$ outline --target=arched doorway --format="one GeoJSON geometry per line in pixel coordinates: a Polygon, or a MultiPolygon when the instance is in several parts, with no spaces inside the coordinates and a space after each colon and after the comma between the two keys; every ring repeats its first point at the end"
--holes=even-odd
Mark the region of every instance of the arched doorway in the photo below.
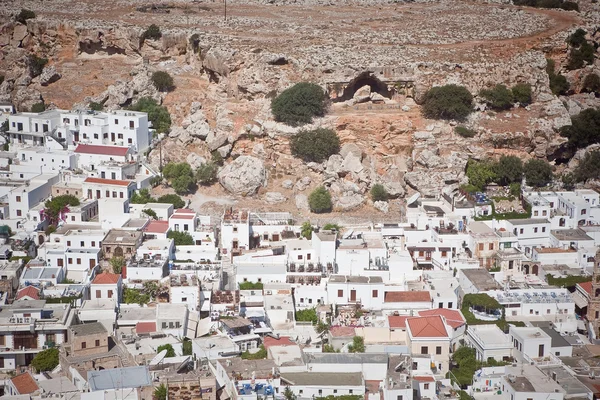
{"type": "Polygon", "coordinates": [[[116,247],[114,251],[114,257],[123,257],[123,255],[124,253],[122,248],[120,247],[116,247]]]}
{"type": "Polygon", "coordinates": [[[355,93],[361,88],[365,86],[370,86],[371,93],[375,92],[387,98],[391,98],[391,94],[386,84],[378,79],[370,72],[363,72],[349,82],[343,91],[342,95],[332,100],[335,102],[343,102],[352,99],[355,93]]]}
{"type": "Polygon", "coordinates": [[[45,236],[43,235],[39,235],[38,238],[38,245],[42,246],[41,245],[45,242],[45,236]]]}
{"type": "Polygon", "coordinates": [[[539,269],[538,265],[533,265],[532,270],[532,274],[537,276],[539,272],[538,269],[539,269]]]}
{"type": "Polygon", "coordinates": [[[530,270],[530,269],[529,265],[525,264],[523,267],[524,273],[526,275],[528,275],[530,270]]]}

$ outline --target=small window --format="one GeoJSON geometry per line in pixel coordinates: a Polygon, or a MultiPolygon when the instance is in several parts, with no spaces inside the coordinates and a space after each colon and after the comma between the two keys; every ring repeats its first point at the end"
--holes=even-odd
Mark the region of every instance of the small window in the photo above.
{"type": "Polygon", "coordinates": [[[22,216],[22,211],[20,210],[16,210],[16,215],[18,216],[22,216]]]}
{"type": "Polygon", "coordinates": [[[429,390],[429,383],[425,383],[424,386],[424,390],[429,390]]]}
{"type": "Polygon", "coordinates": [[[71,246],[71,241],[67,241],[67,246],[71,246]]]}
{"type": "Polygon", "coordinates": [[[428,346],[422,346],[421,349],[421,354],[428,354],[428,346]]]}
{"type": "Polygon", "coordinates": [[[98,134],[94,134],[94,139],[99,139],[99,135],[98,134]]]}
{"type": "Polygon", "coordinates": [[[495,244],[491,243],[489,245],[489,250],[494,250],[494,245],[495,244]]]}
{"type": "Polygon", "coordinates": [[[442,353],[442,348],[441,346],[437,346],[436,349],[436,353],[437,355],[441,355],[442,353]]]}
{"type": "Polygon", "coordinates": [[[484,243],[479,243],[478,247],[480,251],[483,251],[484,249],[484,243]]]}
{"type": "Polygon", "coordinates": [[[115,119],[114,122],[115,125],[118,125],[119,121],[118,123],[118,119],[115,119]]]}
{"type": "Polygon", "coordinates": [[[123,134],[121,133],[118,134],[118,139],[123,139],[123,134]]]}
{"type": "Polygon", "coordinates": [[[80,241],[80,245],[82,248],[85,247],[84,241],[80,241]]]}
{"type": "Polygon", "coordinates": [[[522,227],[519,231],[520,234],[523,234],[524,233],[524,229],[522,227]]]}
{"type": "Polygon", "coordinates": [[[586,209],[582,209],[581,211],[581,215],[585,215],[587,212],[587,210],[586,209]]]}
{"type": "Polygon", "coordinates": [[[233,227],[233,232],[236,233],[238,232],[238,227],[233,227]]]}
{"type": "Polygon", "coordinates": [[[336,297],[341,298],[343,297],[343,291],[344,290],[340,289],[338,291],[338,296],[336,297]]]}
{"type": "Polygon", "coordinates": [[[298,260],[302,260],[303,258],[304,257],[300,254],[299,256],[298,254],[298,260]]]}
{"type": "Polygon", "coordinates": [[[16,202],[21,202],[21,196],[16,196],[16,202]]]}
{"type": "Polygon", "coordinates": [[[378,290],[372,290],[372,296],[373,298],[377,298],[378,296],[378,290]]]}
{"type": "Polygon", "coordinates": [[[538,233],[538,227],[534,227],[534,233],[538,233]]]}
{"type": "Polygon", "coordinates": [[[441,256],[443,257],[447,257],[447,250],[446,252],[445,250],[441,252],[441,256]]]}
{"type": "Polygon", "coordinates": [[[537,210],[534,211],[534,216],[538,216],[539,215],[539,211],[537,210]]]}
{"type": "Polygon", "coordinates": [[[100,346],[100,340],[95,340],[95,346],[98,347],[100,346]]]}
{"type": "Polygon", "coordinates": [[[545,232],[546,230],[546,228],[544,227],[542,227],[542,232],[545,232]]]}
{"type": "Polygon", "coordinates": [[[183,302],[187,302],[187,297],[182,297],[181,300],[183,302]]]}
{"type": "Polygon", "coordinates": [[[87,345],[86,342],[82,342],[81,344],[81,348],[84,349],[86,349],[87,345]]]}

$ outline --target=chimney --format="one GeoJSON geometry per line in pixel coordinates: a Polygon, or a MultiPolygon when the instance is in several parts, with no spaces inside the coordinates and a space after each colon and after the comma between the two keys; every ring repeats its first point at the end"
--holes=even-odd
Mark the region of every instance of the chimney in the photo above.
{"type": "Polygon", "coordinates": [[[127,279],[127,265],[123,265],[122,267],[122,271],[121,273],[122,279],[127,279]]]}

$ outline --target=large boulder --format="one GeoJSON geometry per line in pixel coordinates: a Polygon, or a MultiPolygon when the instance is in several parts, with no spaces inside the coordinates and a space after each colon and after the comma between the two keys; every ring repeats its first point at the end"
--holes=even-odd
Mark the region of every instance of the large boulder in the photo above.
{"type": "Polygon", "coordinates": [[[353,154],[358,158],[362,160],[362,151],[360,147],[354,143],[347,143],[342,146],[340,151],[339,154],[345,159],[349,153],[353,154]]]}
{"type": "Polygon", "coordinates": [[[354,102],[357,103],[367,102],[370,101],[371,97],[371,89],[369,85],[365,85],[357,90],[354,94],[353,97],[354,102]]]}
{"type": "Polygon", "coordinates": [[[60,73],[58,73],[55,66],[49,66],[44,68],[41,75],[40,76],[40,83],[42,86],[46,86],[59,80],[62,76],[60,73]]]}
{"type": "Polygon", "coordinates": [[[266,203],[272,204],[276,204],[281,203],[286,201],[287,199],[284,195],[279,192],[267,192],[264,199],[266,203]]]}
{"type": "Polygon", "coordinates": [[[205,69],[213,73],[223,76],[228,76],[233,66],[232,67],[233,58],[236,52],[232,49],[228,48],[217,47],[213,47],[208,50],[205,56],[202,64],[205,69]]]}
{"type": "Polygon", "coordinates": [[[361,206],[365,202],[365,198],[363,195],[356,193],[349,192],[338,198],[335,203],[334,207],[340,211],[348,211],[353,210],[361,206]]]}
{"type": "Polygon", "coordinates": [[[219,148],[227,143],[228,139],[228,134],[225,132],[210,131],[206,138],[206,142],[208,147],[211,152],[219,148]]]}
{"type": "Polygon", "coordinates": [[[267,172],[261,160],[257,158],[249,156],[239,156],[236,160],[222,168],[218,175],[218,179],[221,185],[228,191],[234,194],[239,195],[246,196],[255,194],[259,188],[265,184],[267,179],[267,172]]]}
{"type": "Polygon", "coordinates": [[[297,194],[295,197],[295,201],[296,207],[298,210],[305,211],[309,211],[310,209],[309,205],[308,198],[306,195],[302,194],[297,194]]]}

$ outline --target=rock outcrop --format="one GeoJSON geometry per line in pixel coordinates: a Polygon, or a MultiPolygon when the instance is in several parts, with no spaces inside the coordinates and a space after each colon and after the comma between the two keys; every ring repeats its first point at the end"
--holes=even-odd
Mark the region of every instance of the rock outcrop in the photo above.
{"type": "Polygon", "coordinates": [[[260,187],[264,186],[267,180],[267,173],[262,161],[257,158],[249,156],[241,156],[221,169],[218,174],[219,183],[229,192],[237,195],[246,196],[255,194],[260,187]]]}

